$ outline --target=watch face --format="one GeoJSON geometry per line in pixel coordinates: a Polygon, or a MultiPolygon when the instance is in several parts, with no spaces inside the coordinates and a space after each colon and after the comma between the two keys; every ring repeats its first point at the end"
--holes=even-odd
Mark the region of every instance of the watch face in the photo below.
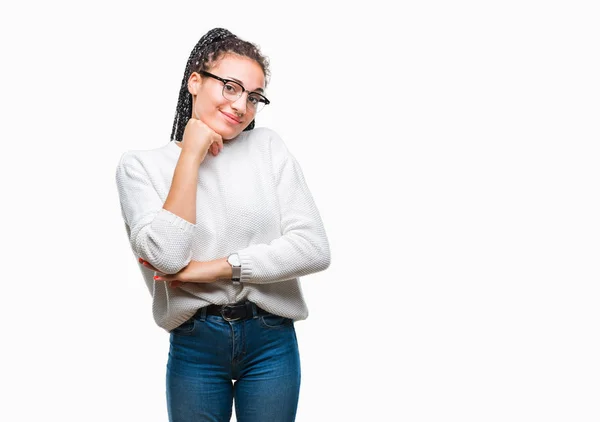
{"type": "Polygon", "coordinates": [[[228,262],[233,266],[238,266],[242,265],[240,263],[239,257],[237,254],[233,254],[228,257],[228,262]]]}

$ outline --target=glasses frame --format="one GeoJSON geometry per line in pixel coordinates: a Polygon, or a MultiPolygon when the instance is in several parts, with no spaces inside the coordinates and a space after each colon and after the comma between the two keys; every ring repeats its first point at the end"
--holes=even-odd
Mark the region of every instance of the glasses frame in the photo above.
{"type": "MultiPolygon", "coordinates": [[[[265,106],[271,103],[264,95],[254,91],[249,91],[245,89],[245,87],[238,82],[234,80],[222,78],[209,72],[202,70],[198,72],[202,75],[210,77],[219,81],[223,83],[223,88],[222,93],[223,97],[229,101],[233,101],[225,97],[225,85],[229,83],[233,83],[241,87],[242,91],[238,98],[238,100],[242,96],[244,92],[248,92],[248,95],[252,94],[260,97],[265,106]]],[[[264,106],[259,109],[257,108],[256,114],[257,113],[262,110],[264,106]]]]}

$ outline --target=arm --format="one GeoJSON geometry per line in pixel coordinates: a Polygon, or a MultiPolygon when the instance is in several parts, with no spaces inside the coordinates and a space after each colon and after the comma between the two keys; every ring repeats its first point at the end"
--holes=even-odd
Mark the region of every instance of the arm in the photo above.
{"type": "Polygon", "coordinates": [[[238,251],[242,265],[241,283],[271,283],[295,278],[324,270],[330,265],[330,252],[328,240],[317,208],[305,180],[300,166],[296,160],[289,152],[280,138],[273,132],[271,142],[272,168],[280,212],[282,236],[266,244],[255,244],[238,251]]]}
{"type": "Polygon", "coordinates": [[[171,187],[163,208],[195,225],[196,222],[196,200],[199,168],[209,150],[215,157],[222,150],[223,146],[222,138],[200,120],[191,118],[186,125],[183,138],[183,146],[175,169],[171,187]]]}
{"type": "Polygon", "coordinates": [[[186,150],[182,150],[175,168],[171,188],[163,206],[163,208],[180,217],[194,225],[196,222],[196,204],[198,177],[198,172],[201,161],[199,155],[190,153],[186,150]]]}
{"type": "MultiPolygon", "coordinates": [[[[178,272],[190,262],[194,224],[171,211],[163,208],[163,203],[151,182],[150,177],[143,164],[138,157],[129,153],[124,153],[117,167],[116,178],[122,213],[128,232],[130,244],[135,254],[150,263],[162,272],[169,274],[178,272]]],[[[182,168],[182,173],[189,169],[182,168]]],[[[171,191],[175,191],[172,185],[171,191]]]]}
{"type": "Polygon", "coordinates": [[[132,249],[138,257],[150,263],[161,272],[168,274],[176,274],[190,263],[192,252],[192,242],[196,219],[196,198],[199,167],[210,149],[212,154],[216,156],[223,149],[222,138],[199,120],[191,118],[186,125],[183,138],[183,146],[174,172],[170,190],[163,204],[152,184],[150,176],[138,158],[127,154],[123,155],[118,167],[116,176],[123,217],[125,221],[132,249]]]}
{"type": "MultiPolygon", "coordinates": [[[[215,260],[202,262],[198,261],[192,261],[183,269],[179,272],[174,274],[156,274],[153,280],[168,283],[170,287],[178,287],[184,283],[188,282],[197,283],[211,283],[220,280],[231,280],[232,274],[232,269],[226,258],[221,258],[215,260]]],[[[143,266],[157,272],[159,270],[153,266],[148,262],[140,258],[139,261],[143,266]]]]}

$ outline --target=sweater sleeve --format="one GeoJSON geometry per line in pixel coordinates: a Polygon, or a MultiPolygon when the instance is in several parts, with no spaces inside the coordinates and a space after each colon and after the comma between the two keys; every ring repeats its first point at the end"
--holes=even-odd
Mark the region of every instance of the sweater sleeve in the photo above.
{"type": "Polygon", "coordinates": [[[319,212],[307,185],[300,165],[277,135],[273,134],[271,143],[272,168],[280,214],[282,235],[267,244],[255,244],[238,251],[242,266],[241,282],[262,284],[288,280],[324,270],[330,265],[330,253],[329,244],[319,212]]]}
{"type": "Polygon", "coordinates": [[[193,235],[195,226],[189,222],[163,208],[163,203],[152,183],[151,177],[139,157],[131,153],[125,153],[121,158],[116,171],[116,178],[122,214],[126,227],[131,247],[134,253],[150,263],[160,271],[166,274],[173,274],[179,271],[189,264],[192,256],[192,247],[193,235]]]}

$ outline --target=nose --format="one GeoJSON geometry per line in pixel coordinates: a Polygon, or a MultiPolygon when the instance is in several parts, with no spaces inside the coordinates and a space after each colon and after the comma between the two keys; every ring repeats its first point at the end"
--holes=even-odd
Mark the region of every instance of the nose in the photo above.
{"type": "Polygon", "coordinates": [[[247,97],[248,93],[244,92],[237,100],[231,103],[233,109],[237,110],[241,113],[244,114],[246,113],[247,101],[247,97]]]}

